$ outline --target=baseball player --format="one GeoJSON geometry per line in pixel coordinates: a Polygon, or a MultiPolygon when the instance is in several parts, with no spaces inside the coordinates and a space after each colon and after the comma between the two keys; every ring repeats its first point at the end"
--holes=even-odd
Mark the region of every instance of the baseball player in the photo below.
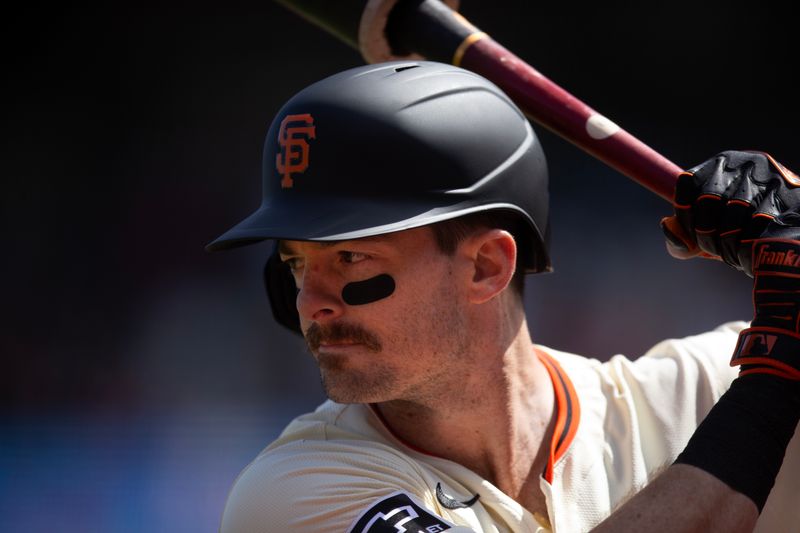
{"type": "Polygon", "coordinates": [[[733,321],[705,334],[662,342],[634,361],[618,355],[605,363],[535,344],[529,334],[522,299],[525,274],[549,271],[547,167],[537,136],[518,108],[492,83],[466,70],[431,62],[395,62],[354,68],[304,88],[279,111],[267,135],[264,151],[263,202],[258,210],[208,246],[213,251],[274,239],[275,247],[265,267],[265,279],[275,319],[304,336],[318,365],[329,400],[312,413],[298,417],[240,475],[230,493],[222,521],[222,532],[295,531],[387,532],[640,531],[646,527],[672,531],[751,531],[769,493],[800,414],[800,365],[797,328],[800,263],[800,194],[794,191],[796,177],[765,154],[726,152],[684,175],[677,188],[676,215],[662,223],[671,252],[677,256],[712,255],[755,277],[756,314],[752,324],[733,321]]]}

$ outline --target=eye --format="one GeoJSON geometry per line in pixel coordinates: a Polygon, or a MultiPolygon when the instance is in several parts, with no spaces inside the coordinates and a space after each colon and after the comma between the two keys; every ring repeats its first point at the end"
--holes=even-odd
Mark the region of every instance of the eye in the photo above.
{"type": "Polygon", "coordinates": [[[296,272],[304,266],[301,259],[297,257],[290,257],[282,260],[282,262],[288,266],[292,272],[296,272]]]}
{"type": "Polygon", "coordinates": [[[341,251],[340,256],[343,262],[350,264],[358,263],[365,260],[370,257],[366,254],[358,252],[346,251],[341,251]]]}

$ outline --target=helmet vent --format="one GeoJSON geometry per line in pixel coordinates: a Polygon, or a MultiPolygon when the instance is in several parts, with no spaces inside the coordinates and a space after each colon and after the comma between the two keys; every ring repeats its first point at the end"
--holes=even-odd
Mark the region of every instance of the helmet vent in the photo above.
{"type": "Polygon", "coordinates": [[[398,73],[407,70],[420,67],[418,66],[420,65],[404,65],[406,66],[401,66],[394,69],[396,73],[398,73]]]}

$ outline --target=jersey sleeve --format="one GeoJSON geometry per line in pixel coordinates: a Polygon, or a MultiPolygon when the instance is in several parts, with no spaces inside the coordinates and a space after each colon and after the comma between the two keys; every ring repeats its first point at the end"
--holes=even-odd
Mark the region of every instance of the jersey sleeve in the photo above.
{"type": "Polygon", "coordinates": [[[289,531],[301,533],[356,531],[370,533],[401,530],[396,525],[424,525],[422,531],[471,531],[471,529],[457,528],[444,517],[431,497],[423,471],[388,447],[365,441],[296,441],[270,450],[262,454],[242,472],[230,492],[222,518],[221,533],[253,533],[277,531],[289,531]]]}
{"type": "Polygon", "coordinates": [[[611,376],[630,403],[629,411],[634,418],[631,422],[638,430],[637,447],[641,447],[647,470],[651,472],[664,465],[665,460],[671,460],[682,449],[698,425],[737,375],[738,369],[728,364],[738,337],[738,332],[746,326],[745,322],[727,323],[710,332],[679,339],[668,339],[656,345],[640,358],[631,361],[620,356],[610,359],[609,366],[611,376]]]}
{"type": "Polygon", "coordinates": [[[730,386],[731,382],[738,374],[738,367],[731,367],[730,362],[740,331],[748,326],[747,322],[738,321],[724,324],[709,332],[678,339],[666,339],[652,348],[635,363],[644,369],[649,365],[660,366],[663,373],[670,379],[674,387],[687,387],[694,386],[694,399],[702,413],[697,414],[702,418],[711,407],[730,386]],[[672,372],[664,369],[672,367],[672,372]]]}

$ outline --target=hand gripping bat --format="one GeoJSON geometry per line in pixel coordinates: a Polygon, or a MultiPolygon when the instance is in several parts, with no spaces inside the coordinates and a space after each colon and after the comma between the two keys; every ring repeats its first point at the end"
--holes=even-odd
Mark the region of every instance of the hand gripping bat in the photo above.
{"type": "Polygon", "coordinates": [[[459,0],[275,0],[359,50],[368,63],[400,59],[426,59],[453,64],[482,75],[503,89],[530,119],[558,134],[601,161],[665,199],[671,202],[676,181],[682,169],[553,82],[474,26],[456,11],[459,0]]]}

